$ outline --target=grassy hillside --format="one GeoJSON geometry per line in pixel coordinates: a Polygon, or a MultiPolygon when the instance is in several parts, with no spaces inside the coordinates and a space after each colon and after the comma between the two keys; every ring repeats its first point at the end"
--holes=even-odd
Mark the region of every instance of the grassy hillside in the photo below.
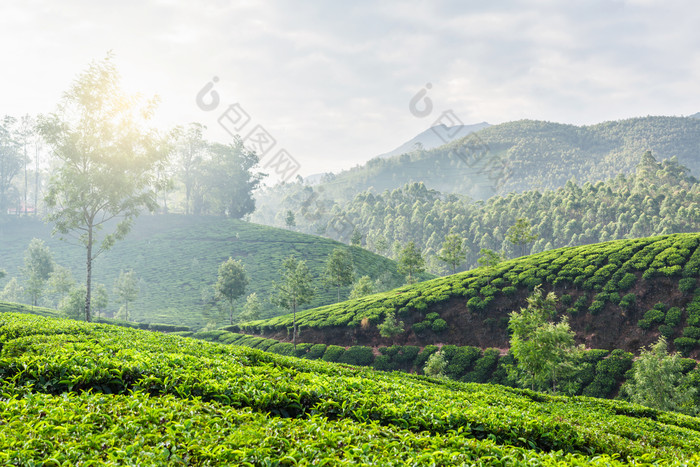
{"type": "MultiPolygon", "coordinates": [[[[273,281],[277,279],[283,258],[293,253],[307,261],[314,276],[319,277],[328,254],[339,245],[350,249],[358,276],[368,275],[375,279],[388,271],[390,281],[396,286],[404,281],[396,272],[395,262],[359,248],[346,246],[332,240],[225,218],[167,215],[139,217],[130,235],[96,260],[94,266],[94,280],[105,284],[110,292],[120,270],[133,269],[140,280],[140,297],[131,306],[133,320],[199,327],[205,324],[201,314],[201,289],[215,283],[219,264],[230,257],[242,260],[251,278],[247,293],[256,292],[264,302],[266,316],[272,316],[285,312],[267,303],[273,281]]],[[[0,227],[0,264],[8,273],[1,283],[0,288],[12,277],[19,274],[18,268],[23,264],[23,253],[33,236],[44,240],[52,251],[57,262],[71,269],[77,280],[84,278],[84,253],[81,248],[51,237],[50,227],[35,219],[5,217],[0,227]]],[[[336,291],[323,289],[317,280],[317,295],[309,307],[336,302],[336,291]]],[[[113,295],[110,310],[119,309],[113,295]]],[[[340,291],[347,296],[349,289],[340,291]]]]}
{"type": "MultiPolygon", "coordinates": [[[[509,312],[525,306],[525,299],[535,286],[541,285],[545,291],[554,291],[560,298],[558,313],[568,315],[578,340],[589,348],[606,349],[622,349],[634,352],[657,339],[661,333],[682,353],[697,357],[700,334],[700,289],[697,284],[700,273],[700,234],[695,233],[606,242],[587,246],[562,248],[504,262],[492,268],[481,268],[358,299],[313,309],[297,314],[301,341],[340,345],[386,346],[394,344],[423,346],[437,343],[502,348],[508,347],[507,325],[509,312]],[[380,337],[377,327],[391,311],[405,323],[405,331],[392,339],[380,337]]],[[[288,315],[250,323],[234,329],[286,341],[292,318],[288,315]]]]}
{"type": "Polygon", "coordinates": [[[681,465],[699,463],[700,419],[654,410],[622,402],[549,396],[500,386],[456,383],[397,373],[388,373],[274,355],[241,347],[221,345],[123,328],[8,313],[0,314],[0,415],[0,462],[7,464],[69,464],[82,463],[212,465],[216,464],[289,465],[316,463],[320,465],[463,465],[468,464],[511,465],[615,465],[657,463],[681,465]]]}

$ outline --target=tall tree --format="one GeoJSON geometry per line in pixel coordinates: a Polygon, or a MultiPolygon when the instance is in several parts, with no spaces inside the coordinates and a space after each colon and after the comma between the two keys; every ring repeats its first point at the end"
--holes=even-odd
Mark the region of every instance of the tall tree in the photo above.
{"type": "Polygon", "coordinates": [[[461,265],[466,259],[466,252],[463,247],[463,238],[456,234],[449,234],[445,239],[442,245],[442,247],[437,256],[439,260],[452,267],[452,273],[455,274],[457,267],[461,265]]]}
{"type": "Polygon", "coordinates": [[[243,307],[243,310],[240,316],[241,321],[251,321],[260,319],[262,304],[256,293],[249,294],[243,307]]]}
{"type": "Polygon", "coordinates": [[[42,296],[47,282],[54,268],[54,263],[52,255],[49,249],[41,239],[33,238],[24,254],[24,265],[22,272],[26,279],[26,283],[25,290],[30,297],[32,306],[36,306],[39,300],[42,296]]]}
{"type": "Polygon", "coordinates": [[[129,312],[128,308],[129,304],[137,299],[139,293],[138,280],[133,270],[125,271],[122,270],[114,283],[114,292],[117,296],[123,308],[122,314],[127,321],[129,318],[129,312]]]}
{"type": "Polygon", "coordinates": [[[134,218],[145,210],[154,211],[157,207],[153,178],[157,165],[163,161],[168,152],[167,144],[155,132],[144,129],[155,108],[155,100],[144,103],[136,97],[125,94],[120,87],[118,73],[110,54],[104,60],[92,63],[76,80],[64,95],[55,113],[39,118],[39,132],[61,162],[49,182],[46,203],[49,213],[47,217],[54,225],[54,233],[75,238],[86,249],[86,272],[85,321],[91,321],[92,268],[94,259],[126,236],[130,230],[134,218]],[[111,233],[103,232],[111,220],[117,220],[116,226],[111,233]]]}
{"type": "Polygon", "coordinates": [[[47,282],[47,292],[49,296],[49,303],[57,307],[63,298],[75,287],[76,283],[70,270],[57,264],[55,264],[47,282]]]}
{"type": "Polygon", "coordinates": [[[293,315],[293,343],[296,349],[297,324],[296,326],[296,311],[298,307],[310,302],[315,293],[312,283],[313,279],[309,270],[304,260],[298,260],[293,254],[283,261],[283,265],[280,271],[281,281],[274,283],[274,288],[277,294],[272,298],[273,303],[277,305],[292,311],[293,315]]]}
{"type": "Polygon", "coordinates": [[[420,251],[416,246],[414,242],[410,241],[399,253],[398,268],[399,273],[405,275],[407,278],[407,283],[410,284],[417,282],[415,276],[425,270],[425,262],[420,251]]]}
{"type": "Polygon", "coordinates": [[[520,382],[525,385],[530,385],[532,389],[545,389],[550,383],[552,391],[556,393],[558,381],[572,371],[579,351],[574,342],[574,334],[569,326],[567,317],[563,317],[559,323],[550,322],[556,313],[556,296],[552,291],[545,297],[538,286],[527,300],[528,306],[520,310],[511,312],[508,327],[511,332],[510,348],[517,361],[517,376],[520,382]]]}
{"type": "Polygon", "coordinates": [[[373,280],[368,276],[366,275],[359,278],[355,283],[349,297],[351,299],[359,298],[368,295],[375,293],[375,286],[373,280]]]}
{"type": "Polygon", "coordinates": [[[337,301],[340,302],[340,288],[352,284],[354,276],[354,268],[352,256],[348,250],[340,247],[334,249],[328,257],[326,262],[323,279],[325,284],[337,287],[337,301]]]}
{"type": "Polygon", "coordinates": [[[285,220],[285,225],[286,225],[288,229],[290,229],[295,226],[296,226],[295,216],[292,210],[287,210],[285,220]]]}
{"type": "Polygon", "coordinates": [[[667,340],[663,336],[647,349],[642,349],[640,356],[633,364],[631,377],[624,386],[624,390],[629,396],[632,402],[658,409],[682,412],[692,415],[697,413],[698,408],[694,406],[694,399],[697,389],[690,383],[690,379],[683,373],[683,367],[680,355],[676,353],[669,354],[667,340]]]}
{"type": "Polygon", "coordinates": [[[252,192],[259,187],[261,181],[266,175],[262,173],[253,171],[259,162],[258,156],[253,152],[247,150],[240,139],[236,138],[233,143],[226,145],[215,143],[209,146],[211,158],[207,163],[205,169],[205,183],[210,204],[214,213],[237,219],[251,213],[255,210],[255,201],[252,192]]]}
{"type": "Polygon", "coordinates": [[[233,325],[234,305],[234,301],[245,294],[245,290],[249,282],[249,280],[244,266],[240,260],[235,260],[230,258],[219,266],[217,282],[214,287],[217,296],[228,301],[229,305],[229,323],[233,325]]]}
{"type": "Polygon", "coordinates": [[[524,218],[518,218],[515,224],[509,228],[506,234],[506,239],[516,247],[517,255],[518,257],[526,255],[526,246],[534,241],[539,237],[533,231],[530,221],[524,218]]]}
{"type": "Polygon", "coordinates": [[[186,127],[177,127],[173,133],[176,139],[177,169],[176,169],[185,189],[185,214],[190,214],[193,192],[197,190],[205,152],[208,144],[203,138],[203,133],[204,127],[198,123],[191,123],[186,127]]]}
{"type": "Polygon", "coordinates": [[[15,118],[6,115],[0,122],[0,215],[5,214],[13,198],[12,194],[14,189],[12,184],[15,177],[20,171],[23,165],[23,161],[18,140],[18,135],[17,122],[15,118]]]}

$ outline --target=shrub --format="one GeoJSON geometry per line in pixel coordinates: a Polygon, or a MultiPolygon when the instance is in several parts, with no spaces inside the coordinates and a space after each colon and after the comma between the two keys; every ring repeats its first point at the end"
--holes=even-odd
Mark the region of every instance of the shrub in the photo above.
{"type": "Polygon", "coordinates": [[[378,355],[375,359],[372,365],[376,370],[387,371],[393,371],[397,369],[391,361],[390,357],[383,355],[378,355]]]}
{"type": "Polygon", "coordinates": [[[672,307],[667,311],[665,319],[665,323],[667,326],[674,327],[680,324],[682,317],[682,310],[677,307],[672,307]]]}
{"type": "Polygon", "coordinates": [[[468,372],[460,381],[469,382],[484,383],[488,382],[492,374],[497,366],[500,355],[500,351],[497,349],[486,349],[481,358],[477,359],[473,367],[472,371],[468,372]]]}
{"type": "Polygon", "coordinates": [[[620,308],[630,308],[636,301],[636,296],[634,293],[630,293],[623,296],[619,304],[620,308]]]}
{"type": "Polygon", "coordinates": [[[562,304],[566,306],[570,306],[573,301],[573,300],[572,296],[568,294],[565,294],[561,296],[560,300],[562,304]]]}
{"type": "Polygon", "coordinates": [[[598,362],[596,366],[596,374],[592,383],[583,389],[583,395],[602,398],[608,398],[617,387],[627,371],[631,368],[633,360],[633,354],[616,349],[606,358],[598,362]]]}
{"type": "Polygon", "coordinates": [[[392,346],[396,348],[396,351],[393,355],[393,361],[398,365],[406,369],[410,369],[413,365],[414,362],[420,351],[420,348],[416,346],[392,346]]]}
{"type": "Polygon", "coordinates": [[[482,300],[478,297],[471,297],[467,302],[467,307],[470,311],[475,312],[476,312],[480,311],[484,309],[484,305],[482,300]]]}
{"type": "Polygon", "coordinates": [[[315,344],[307,343],[299,343],[301,344],[297,344],[297,347],[295,352],[295,356],[301,358],[305,357],[307,353],[312,347],[315,344]]]}
{"type": "Polygon", "coordinates": [[[654,268],[648,268],[650,269],[645,270],[642,276],[644,280],[649,280],[657,276],[658,274],[657,270],[654,268]]]}
{"type": "Polygon", "coordinates": [[[604,309],[605,303],[602,301],[597,300],[592,302],[591,306],[588,308],[588,312],[593,315],[597,314],[598,313],[604,309]]]}
{"type": "Polygon", "coordinates": [[[676,349],[681,352],[686,357],[696,346],[698,341],[696,339],[688,337],[680,337],[673,340],[676,349]]]}
{"type": "Polygon", "coordinates": [[[420,334],[426,331],[427,327],[430,323],[426,321],[422,322],[420,322],[412,324],[411,328],[415,334],[420,334]]]}
{"type": "Polygon", "coordinates": [[[687,337],[695,339],[700,339],[700,327],[692,326],[686,326],[683,330],[683,337],[687,337]]]}
{"type": "Polygon", "coordinates": [[[513,286],[507,286],[502,289],[502,293],[508,296],[513,296],[517,292],[517,288],[513,286]]]}
{"type": "Polygon", "coordinates": [[[310,348],[308,352],[304,357],[308,359],[314,360],[322,358],[326,350],[326,344],[315,344],[310,348]]]}
{"type": "Polygon", "coordinates": [[[439,314],[435,312],[430,312],[432,313],[428,313],[425,318],[425,321],[428,321],[432,323],[435,320],[440,316],[439,314]]]}
{"type": "Polygon", "coordinates": [[[342,356],[345,352],[345,348],[340,346],[334,345],[329,345],[326,349],[325,353],[323,355],[322,360],[330,362],[338,362],[342,356]]]}
{"type": "Polygon", "coordinates": [[[664,311],[662,311],[656,308],[647,311],[644,315],[644,319],[648,321],[653,324],[660,324],[664,322],[665,315],[664,311]]]}
{"type": "Polygon", "coordinates": [[[660,334],[667,338],[671,338],[674,333],[674,328],[665,324],[659,326],[659,330],[660,334]]]}
{"type": "Polygon", "coordinates": [[[422,372],[424,366],[430,356],[431,355],[439,350],[438,346],[433,345],[429,345],[424,347],[422,351],[419,352],[415,359],[414,364],[415,368],[422,372]]]}
{"type": "Polygon", "coordinates": [[[620,293],[615,292],[611,292],[608,297],[609,301],[616,305],[619,305],[621,298],[619,294],[620,293]]]}
{"type": "Polygon", "coordinates": [[[432,330],[435,332],[440,332],[445,331],[448,327],[447,322],[443,319],[440,318],[435,320],[432,324],[432,330]]]}
{"type": "Polygon", "coordinates": [[[621,291],[625,291],[632,287],[635,283],[637,278],[635,274],[631,273],[626,273],[623,277],[619,282],[618,284],[621,291]]]}
{"type": "Polygon", "coordinates": [[[367,366],[372,364],[375,358],[373,353],[372,348],[364,346],[352,346],[344,352],[338,361],[341,363],[345,363],[354,365],[367,366]]]}
{"type": "Polygon", "coordinates": [[[295,350],[293,344],[288,342],[282,343],[278,342],[267,349],[267,351],[281,355],[291,356],[295,355],[295,350]]]}
{"type": "Polygon", "coordinates": [[[481,350],[475,347],[467,346],[456,348],[448,358],[448,363],[445,374],[453,379],[459,380],[470,369],[473,364],[481,355],[481,350]]]}
{"type": "Polygon", "coordinates": [[[679,290],[684,293],[688,294],[693,292],[695,289],[697,284],[697,280],[693,277],[684,278],[679,281],[679,290]]]}

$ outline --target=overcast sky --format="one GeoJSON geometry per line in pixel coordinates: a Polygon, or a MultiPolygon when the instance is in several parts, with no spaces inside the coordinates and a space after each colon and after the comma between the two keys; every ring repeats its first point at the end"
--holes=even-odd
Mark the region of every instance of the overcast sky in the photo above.
{"type": "Polygon", "coordinates": [[[395,147],[427,128],[447,109],[467,124],[485,121],[493,124],[525,118],[580,124],[647,115],[688,115],[700,111],[700,2],[667,0],[593,1],[469,1],[381,2],[149,0],[3,0],[0,4],[0,39],[2,54],[0,114],[18,115],[49,112],[74,78],[91,60],[103,58],[112,49],[126,89],[160,96],[159,125],[171,125],[197,121],[209,126],[209,138],[224,142],[229,138],[217,120],[235,102],[251,118],[242,135],[260,124],[277,142],[271,153],[284,149],[300,164],[300,175],[348,168],[395,147]],[[409,112],[409,101],[429,83],[433,111],[423,118],[409,112]],[[205,111],[196,104],[196,94],[215,77],[219,106],[205,111]]]}

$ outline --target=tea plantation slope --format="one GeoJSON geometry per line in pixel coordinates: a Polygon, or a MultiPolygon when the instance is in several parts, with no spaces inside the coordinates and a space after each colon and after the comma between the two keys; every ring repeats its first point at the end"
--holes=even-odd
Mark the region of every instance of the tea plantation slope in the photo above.
{"type": "Polygon", "coordinates": [[[550,396],[493,385],[466,384],[285,357],[236,346],[225,346],[179,337],[105,325],[6,313],[0,315],[0,463],[18,465],[109,464],[152,465],[290,465],[314,463],[320,465],[618,465],[635,464],[693,465],[700,462],[700,419],[649,409],[623,402],[550,396]]]}
{"type": "MultiPolygon", "coordinates": [[[[251,279],[246,294],[256,292],[266,308],[262,316],[275,316],[286,311],[272,307],[267,300],[284,258],[292,253],[307,261],[313,274],[317,278],[321,275],[327,256],[336,247],[349,248],[353,257],[357,276],[368,275],[375,279],[387,271],[394,286],[402,283],[403,279],[396,271],[396,263],[378,255],[325,238],[225,218],[170,215],[138,217],[131,234],[95,260],[94,269],[94,282],[104,283],[110,291],[121,270],[133,269],[140,280],[140,292],[138,300],[130,305],[133,320],[199,327],[205,324],[201,311],[201,289],[215,283],[219,264],[230,257],[242,260],[251,279]]],[[[0,228],[0,266],[8,272],[3,282],[19,274],[24,252],[33,236],[46,241],[58,263],[71,269],[77,280],[84,278],[84,251],[79,247],[51,236],[51,227],[33,218],[4,218],[0,228]]],[[[318,288],[317,295],[309,306],[313,307],[335,302],[337,298],[335,289],[318,288]]],[[[120,307],[113,295],[109,307],[112,312],[120,307]]],[[[349,287],[341,289],[341,296],[348,297],[349,287]]]]}
{"type": "MultiPolygon", "coordinates": [[[[554,291],[560,299],[559,315],[568,315],[578,340],[591,348],[638,351],[641,346],[655,341],[659,334],[664,334],[675,348],[697,358],[697,345],[700,338],[700,290],[697,285],[700,266],[700,234],[694,233],[616,241],[577,247],[562,248],[504,262],[493,268],[481,268],[404,287],[388,292],[297,313],[301,341],[343,345],[385,346],[394,344],[423,346],[436,343],[504,348],[508,346],[507,323],[510,312],[526,305],[526,297],[540,284],[545,291],[554,291]],[[404,332],[392,338],[381,338],[377,327],[391,311],[404,323],[404,332]]],[[[249,323],[229,329],[287,341],[292,318],[288,315],[249,323]]]]}

